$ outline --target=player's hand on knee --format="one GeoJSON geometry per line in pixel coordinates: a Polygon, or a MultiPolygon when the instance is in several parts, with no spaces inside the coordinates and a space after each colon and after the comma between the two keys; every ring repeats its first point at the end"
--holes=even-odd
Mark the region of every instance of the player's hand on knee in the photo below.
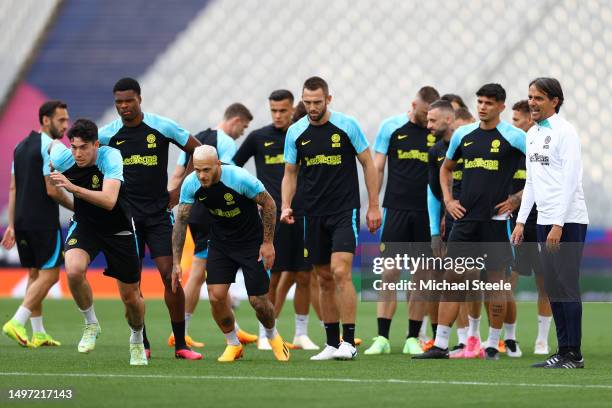
{"type": "Polygon", "coordinates": [[[261,261],[263,258],[264,267],[267,271],[271,269],[274,263],[275,257],[275,250],[273,244],[269,242],[263,242],[260,248],[258,261],[261,261]]]}
{"type": "Polygon", "coordinates": [[[177,264],[173,266],[172,274],[171,279],[172,277],[172,291],[174,294],[180,285],[181,287],[182,275],[182,269],[180,265],[181,264],[177,264]]]}

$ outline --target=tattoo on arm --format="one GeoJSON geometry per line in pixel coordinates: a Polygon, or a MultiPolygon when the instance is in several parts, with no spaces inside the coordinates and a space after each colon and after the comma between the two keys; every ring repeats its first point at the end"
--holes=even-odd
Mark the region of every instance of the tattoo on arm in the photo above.
{"type": "Polygon", "coordinates": [[[276,218],[276,205],[274,201],[270,195],[267,191],[262,191],[264,192],[259,193],[255,198],[256,203],[262,207],[262,215],[263,221],[264,235],[263,239],[265,243],[266,242],[272,243],[274,239],[274,235],[276,218]]]}
{"type": "Polygon", "coordinates": [[[173,225],[172,240],[173,262],[179,263],[182,257],[182,253],[185,241],[187,224],[191,210],[192,206],[191,204],[185,204],[183,203],[178,206],[178,211],[174,226],[173,225]]]}

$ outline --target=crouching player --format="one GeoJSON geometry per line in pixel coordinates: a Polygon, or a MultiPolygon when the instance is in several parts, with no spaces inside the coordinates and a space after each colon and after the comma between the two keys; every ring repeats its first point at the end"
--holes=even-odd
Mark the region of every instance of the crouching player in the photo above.
{"type": "Polygon", "coordinates": [[[194,150],[193,158],[194,172],[187,177],[182,185],[177,219],[174,225],[172,238],[173,258],[172,287],[174,291],[179,286],[182,275],[180,263],[185,239],[187,225],[193,204],[198,200],[210,213],[211,229],[209,243],[207,273],[206,280],[213,317],[226,338],[227,346],[223,354],[217,360],[221,362],[230,362],[242,357],[243,347],[238,339],[234,315],[227,301],[229,286],[234,282],[238,268],[242,268],[249,300],[265,330],[266,335],[277,361],[288,361],[290,356],[288,348],[276,329],[275,324],[274,308],[267,296],[270,281],[268,271],[274,263],[275,253],[273,244],[276,214],[276,204],[261,182],[244,169],[231,165],[222,165],[213,146],[201,145],[194,150]],[[262,207],[263,226],[258,211],[258,204],[262,207]]]}
{"type": "Polygon", "coordinates": [[[74,214],[65,243],[65,264],[70,290],[79,309],[85,317],[85,328],[78,346],[78,352],[87,353],[93,350],[101,330],[94,311],[92,291],[86,277],[87,267],[100,251],[105,255],[108,266],[103,274],[117,279],[120,296],[125,306],[127,320],[131,329],[130,346],[130,365],[147,365],[143,339],[144,304],[139,292],[140,270],[136,235],[122,186],[123,180],[123,164],[120,152],[112,147],[99,146],[97,126],[91,121],[79,118],[68,132],[72,150],[57,142],[51,146],[50,156],[54,171],[50,175],[57,186],[62,187],[74,195],[74,214]]]}

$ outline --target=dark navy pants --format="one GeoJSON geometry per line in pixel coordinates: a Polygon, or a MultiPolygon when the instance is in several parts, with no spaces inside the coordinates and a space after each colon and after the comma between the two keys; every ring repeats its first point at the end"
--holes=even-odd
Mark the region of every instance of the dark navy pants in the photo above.
{"type": "Polygon", "coordinates": [[[547,236],[553,225],[537,225],[537,238],[539,245],[539,251],[544,278],[545,288],[549,298],[556,328],[559,352],[563,354],[568,351],[575,351],[580,353],[581,339],[582,305],[581,301],[579,277],[580,273],[580,267],[587,228],[586,224],[567,223],[563,226],[560,248],[557,252],[551,252],[547,250],[546,245],[547,236]]]}

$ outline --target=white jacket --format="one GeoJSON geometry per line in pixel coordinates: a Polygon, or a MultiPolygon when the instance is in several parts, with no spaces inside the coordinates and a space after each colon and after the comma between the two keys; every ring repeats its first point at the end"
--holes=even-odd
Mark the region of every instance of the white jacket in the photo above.
{"type": "Polygon", "coordinates": [[[557,225],[562,226],[566,223],[589,224],[588,216],[582,184],[582,165],[580,141],[574,127],[559,115],[555,114],[545,120],[532,126],[527,133],[526,158],[527,177],[517,221],[524,224],[535,201],[537,208],[538,214],[537,225],[557,225]]]}

